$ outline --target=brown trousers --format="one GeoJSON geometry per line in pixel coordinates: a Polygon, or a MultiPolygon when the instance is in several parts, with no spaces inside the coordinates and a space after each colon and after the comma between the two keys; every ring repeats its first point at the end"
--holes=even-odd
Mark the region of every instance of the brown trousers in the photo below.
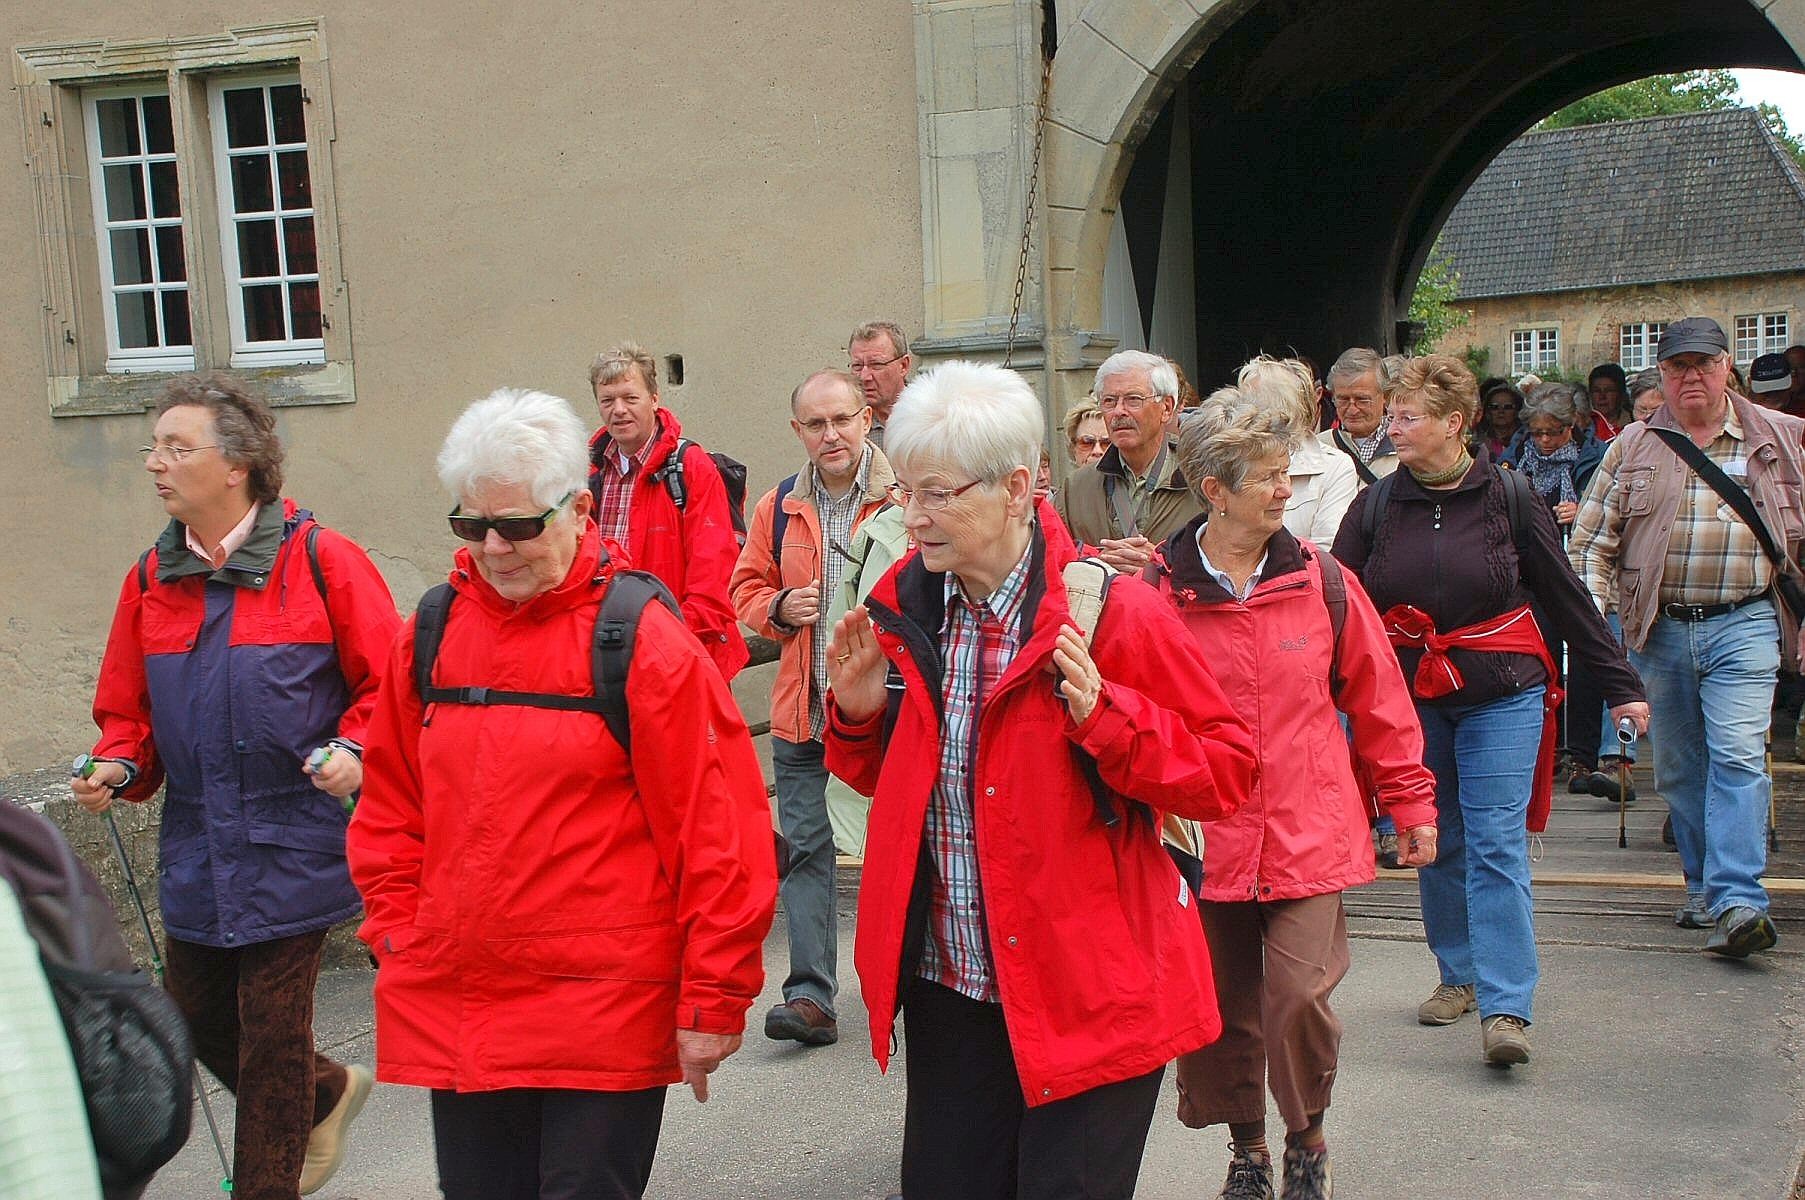
{"type": "Polygon", "coordinates": [[[191,1027],[197,1058],[237,1097],[233,1151],[235,1200],[295,1200],[310,1130],[330,1113],[348,1086],[344,1067],[315,1052],[313,1028],[314,995],[325,935],[321,931],[235,948],[220,948],[167,939],[166,985],[191,1027]]]}
{"type": "Polygon", "coordinates": [[[1216,1043],[1178,1059],[1179,1118],[1190,1127],[1264,1120],[1267,1083],[1290,1133],[1308,1127],[1311,1115],[1327,1109],[1337,1068],[1341,1024],[1329,1005],[1329,996],[1349,969],[1349,951],[1340,892],[1300,899],[1268,902],[1200,903],[1199,908],[1212,959],[1224,1033],[1216,1043]]]}

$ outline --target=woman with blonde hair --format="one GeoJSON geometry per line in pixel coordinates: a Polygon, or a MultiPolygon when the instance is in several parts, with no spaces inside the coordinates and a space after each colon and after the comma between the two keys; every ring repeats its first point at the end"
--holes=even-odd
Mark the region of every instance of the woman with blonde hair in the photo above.
{"type": "Polygon", "coordinates": [[[1358,474],[1347,456],[1331,452],[1315,439],[1320,411],[1312,368],[1295,359],[1276,359],[1262,355],[1246,363],[1237,374],[1237,385],[1241,395],[1260,406],[1281,413],[1298,442],[1289,465],[1291,496],[1286,505],[1284,525],[1293,535],[1325,546],[1334,538],[1345,512],[1359,490],[1358,474]]]}

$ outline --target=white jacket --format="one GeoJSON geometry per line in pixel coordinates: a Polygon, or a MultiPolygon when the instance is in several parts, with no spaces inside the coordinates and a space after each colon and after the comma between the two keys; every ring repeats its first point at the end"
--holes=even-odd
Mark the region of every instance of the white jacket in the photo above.
{"type": "Polygon", "coordinates": [[[1327,448],[1314,438],[1306,438],[1291,456],[1290,475],[1293,494],[1286,507],[1284,525],[1295,537],[1309,540],[1324,548],[1332,543],[1348,508],[1359,491],[1358,475],[1350,459],[1340,451],[1327,448]]]}

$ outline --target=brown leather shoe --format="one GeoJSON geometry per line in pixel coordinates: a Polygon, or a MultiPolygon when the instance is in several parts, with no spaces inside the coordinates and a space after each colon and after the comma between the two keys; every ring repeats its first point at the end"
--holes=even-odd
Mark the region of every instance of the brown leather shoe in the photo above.
{"type": "Polygon", "coordinates": [[[812,1046],[823,1046],[838,1042],[837,1022],[814,1001],[803,996],[776,1006],[766,1015],[764,1034],[770,1040],[791,1040],[812,1046]]]}

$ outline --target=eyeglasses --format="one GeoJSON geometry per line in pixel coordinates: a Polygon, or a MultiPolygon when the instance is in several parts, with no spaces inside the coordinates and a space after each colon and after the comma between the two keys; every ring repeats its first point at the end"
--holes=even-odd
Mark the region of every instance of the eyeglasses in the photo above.
{"type": "Polygon", "coordinates": [[[1532,429],[1528,430],[1527,436],[1538,441],[1558,439],[1570,435],[1573,431],[1569,428],[1559,428],[1552,430],[1540,430],[1532,429]]]}
{"type": "Polygon", "coordinates": [[[187,447],[172,445],[156,445],[140,447],[138,453],[146,464],[155,459],[178,465],[186,460],[192,454],[205,449],[218,448],[218,444],[206,444],[197,446],[187,447]]]}
{"type": "Polygon", "coordinates": [[[543,534],[549,519],[571,500],[575,492],[568,493],[551,508],[536,516],[514,516],[494,518],[483,518],[460,514],[456,508],[447,518],[453,533],[462,540],[477,543],[483,542],[491,529],[505,540],[511,543],[533,540],[543,534]]]}
{"type": "Polygon", "coordinates": [[[862,408],[852,413],[836,415],[826,419],[819,419],[797,423],[799,428],[811,438],[821,438],[830,426],[837,432],[843,435],[850,432],[858,423],[860,416],[866,409],[862,408]]]}
{"type": "Polygon", "coordinates": [[[1109,412],[1118,407],[1127,412],[1137,412],[1150,403],[1160,399],[1159,397],[1131,393],[1119,396],[1098,397],[1097,405],[1100,411],[1109,412]]]}
{"type": "Polygon", "coordinates": [[[1414,414],[1394,413],[1387,416],[1386,423],[1388,427],[1409,430],[1414,428],[1421,422],[1432,419],[1429,414],[1414,414]]]}
{"type": "Polygon", "coordinates": [[[1672,360],[1663,361],[1658,364],[1662,374],[1668,378],[1676,380],[1682,379],[1690,373],[1703,377],[1728,361],[1723,358],[1713,358],[1705,361],[1691,364],[1681,364],[1672,360]]]}
{"type": "Polygon", "coordinates": [[[909,488],[900,483],[893,483],[888,486],[887,493],[891,501],[899,507],[906,508],[912,500],[918,503],[919,508],[924,511],[937,511],[946,508],[952,499],[981,484],[983,480],[975,480],[956,488],[909,488]]]}
{"type": "Polygon", "coordinates": [[[1088,450],[1106,446],[1110,444],[1110,439],[1106,436],[1092,436],[1086,435],[1073,438],[1073,444],[1077,447],[1088,450]]]}
{"type": "Polygon", "coordinates": [[[1367,394],[1355,392],[1338,392],[1333,394],[1333,402],[1338,406],[1351,404],[1368,405],[1378,403],[1378,397],[1367,394]]]}
{"type": "Polygon", "coordinates": [[[889,358],[880,360],[856,361],[849,361],[848,370],[855,375],[868,371],[876,371],[898,361],[906,355],[896,355],[889,358]]]}

